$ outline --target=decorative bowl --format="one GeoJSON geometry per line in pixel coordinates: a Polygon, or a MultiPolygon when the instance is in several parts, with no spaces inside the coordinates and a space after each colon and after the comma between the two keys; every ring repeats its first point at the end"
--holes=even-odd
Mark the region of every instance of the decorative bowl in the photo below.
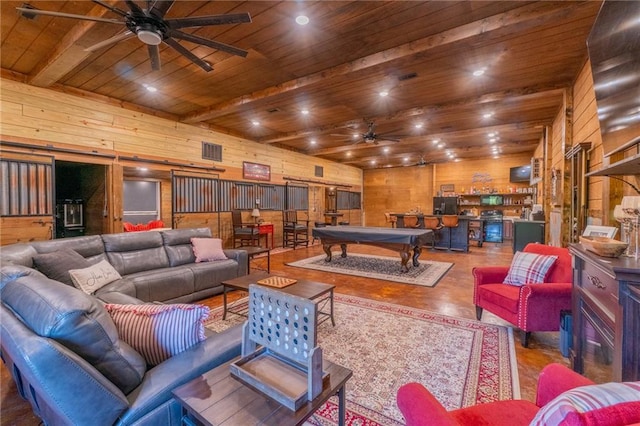
{"type": "Polygon", "coordinates": [[[619,257],[625,251],[628,246],[628,243],[623,242],[607,237],[596,237],[580,236],[580,242],[586,249],[595,253],[603,257],[613,257],[611,258],[619,257]]]}

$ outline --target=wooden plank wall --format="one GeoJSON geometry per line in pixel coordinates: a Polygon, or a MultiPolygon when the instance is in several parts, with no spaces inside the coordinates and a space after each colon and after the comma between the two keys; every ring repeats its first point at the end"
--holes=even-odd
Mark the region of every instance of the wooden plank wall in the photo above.
{"type": "MultiPolygon", "coordinates": [[[[360,169],[282,149],[219,133],[205,128],[189,125],[173,120],[123,108],[118,105],[28,85],[13,80],[1,79],[0,104],[0,124],[2,140],[23,142],[41,146],[68,147],[84,151],[93,151],[148,158],[168,159],[173,162],[223,168],[227,171],[219,174],[221,179],[242,180],[242,168],[243,160],[269,165],[271,169],[271,182],[281,184],[285,182],[284,177],[350,185],[350,191],[362,191],[363,173],[360,169]],[[201,159],[201,141],[216,143],[223,146],[222,162],[215,163],[201,159]],[[314,176],[316,165],[324,167],[324,177],[320,179],[314,176]]],[[[162,220],[170,225],[170,185],[168,181],[162,183],[162,220]]],[[[100,160],[87,156],[52,153],[56,159],[89,163],[105,163],[104,159],[100,160]]],[[[211,227],[214,234],[218,232],[218,221],[208,217],[186,221],[195,224],[205,224],[211,227]]],[[[117,172],[122,173],[122,164],[117,159],[106,162],[117,172]]],[[[273,219],[267,216],[264,220],[272,220],[274,224],[282,221],[280,212],[273,212],[273,219]]],[[[352,223],[360,223],[359,212],[348,212],[352,223]]],[[[325,204],[318,204],[315,211],[310,206],[309,217],[315,217],[325,204]]],[[[42,239],[43,233],[31,236],[22,236],[23,240],[42,239]]],[[[116,209],[110,220],[117,222],[118,213],[116,209]]],[[[145,163],[138,164],[151,168],[164,168],[145,163]]],[[[110,200],[112,205],[120,206],[119,200],[110,200]]],[[[2,245],[14,242],[2,238],[2,245]]],[[[230,228],[230,222],[220,226],[224,229],[230,228]]],[[[110,188],[118,197],[118,188],[110,188]]],[[[122,177],[114,176],[115,182],[121,181],[122,177]]],[[[178,226],[185,227],[185,221],[178,226]]]]}
{"type": "MultiPolygon", "coordinates": [[[[431,165],[364,170],[364,214],[366,226],[386,226],[384,212],[405,212],[419,207],[423,213],[431,214],[433,210],[433,197],[438,195],[441,185],[453,185],[456,193],[469,193],[472,187],[480,189],[484,187],[488,191],[494,189],[501,193],[507,193],[509,188],[528,187],[528,184],[521,183],[515,184],[509,182],[509,168],[530,164],[532,154],[523,154],[497,158],[485,158],[431,165]]],[[[519,209],[513,209],[509,214],[520,215],[519,209]]]]}

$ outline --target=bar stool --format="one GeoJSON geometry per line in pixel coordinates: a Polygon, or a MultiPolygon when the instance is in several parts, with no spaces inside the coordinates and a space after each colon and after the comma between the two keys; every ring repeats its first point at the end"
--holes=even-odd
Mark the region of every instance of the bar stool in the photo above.
{"type": "Polygon", "coordinates": [[[452,228],[457,228],[459,223],[459,220],[457,215],[443,215],[442,218],[442,222],[443,228],[448,228],[448,239],[449,245],[448,249],[451,249],[452,246],[451,231],[452,228]]]}
{"type": "Polygon", "coordinates": [[[390,213],[384,213],[386,222],[387,223],[392,224],[390,225],[393,229],[394,228],[396,227],[397,217],[395,216],[391,216],[390,213]]]}
{"type": "Polygon", "coordinates": [[[405,215],[403,219],[405,229],[406,228],[419,228],[420,226],[419,220],[417,216],[413,215],[405,215]]]}
{"type": "Polygon", "coordinates": [[[432,249],[435,249],[435,245],[436,237],[439,233],[439,232],[443,227],[438,217],[430,217],[424,216],[424,225],[426,229],[432,230],[432,249]]]}

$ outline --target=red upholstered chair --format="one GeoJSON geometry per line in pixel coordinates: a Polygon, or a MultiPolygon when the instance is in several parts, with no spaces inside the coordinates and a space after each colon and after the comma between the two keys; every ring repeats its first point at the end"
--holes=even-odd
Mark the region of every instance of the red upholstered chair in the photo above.
{"type": "Polygon", "coordinates": [[[480,320],[484,309],[513,324],[521,330],[521,342],[524,347],[528,347],[528,340],[532,331],[558,331],[560,324],[560,310],[571,310],[572,274],[572,264],[571,257],[567,248],[556,247],[533,243],[529,243],[522,252],[549,255],[555,255],[559,257],[549,271],[543,283],[530,283],[520,286],[502,284],[509,271],[509,266],[474,267],[473,272],[474,279],[474,303],[476,307],[476,318],[480,320]]]}
{"type": "MultiPolygon", "coordinates": [[[[595,385],[592,381],[560,364],[549,364],[540,372],[535,403],[523,400],[507,400],[488,403],[447,411],[423,385],[416,383],[411,383],[401,386],[397,394],[397,404],[405,419],[407,426],[500,425],[518,426],[529,425],[539,411],[549,416],[564,413],[564,422],[542,423],[546,426],[557,425],[630,425],[640,421],[640,400],[635,400],[633,394],[639,392],[635,384],[635,391],[631,390],[632,398],[627,398],[627,402],[611,401],[597,405],[588,410],[581,407],[578,414],[560,410],[559,407],[566,408],[567,400],[562,399],[564,393],[582,386],[595,385]]],[[[596,385],[585,389],[584,393],[588,395],[589,404],[593,404],[600,393],[606,393],[607,385],[596,385]]]]}
{"type": "Polygon", "coordinates": [[[148,229],[164,228],[165,226],[163,221],[161,220],[152,220],[147,223],[148,229]]]}

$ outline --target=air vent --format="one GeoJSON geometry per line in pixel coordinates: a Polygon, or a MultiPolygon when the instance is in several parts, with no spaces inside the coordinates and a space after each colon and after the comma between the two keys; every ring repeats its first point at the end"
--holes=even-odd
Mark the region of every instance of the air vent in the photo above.
{"type": "Polygon", "coordinates": [[[221,162],[222,160],[222,146],[217,144],[205,142],[203,140],[202,145],[202,159],[204,159],[221,162]]]}
{"type": "Polygon", "coordinates": [[[398,77],[399,82],[400,81],[404,81],[412,79],[417,77],[417,73],[413,72],[411,73],[405,74],[398,77]]]}
{"type": "Polygon", "coordinates": [[[267,110],[268,113],[273,113],[280,112],[280,109],[278,108],[272,108],[267,110]]]}
{"type": "Polygon", "coordinates": [[[316,165],[315,168],[315,176],[318,177],[323,177],[323,167],[321,166],[316,165]]]}

